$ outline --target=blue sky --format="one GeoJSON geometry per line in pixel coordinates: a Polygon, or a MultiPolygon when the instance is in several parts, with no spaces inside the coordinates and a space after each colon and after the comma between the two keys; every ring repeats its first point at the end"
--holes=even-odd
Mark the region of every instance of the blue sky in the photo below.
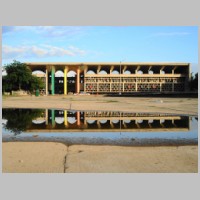
{"type": "Polygon", "coordinates": [[[107,62],[117,62],[121,60],[126,60],[123,62],[187,62],[191,63],[191,69],[195,74],[198,70],[198,27],[194,26],[154,26],[156,27],[150,26],[2,26],[2,64],[4,65],[11,62],[15,59],[21,62],[107,62]]]}

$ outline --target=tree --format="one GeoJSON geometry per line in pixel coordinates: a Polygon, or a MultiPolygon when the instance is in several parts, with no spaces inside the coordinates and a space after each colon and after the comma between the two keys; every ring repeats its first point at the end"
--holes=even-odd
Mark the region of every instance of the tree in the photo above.
{"type": "Polygon", "coordinates": [[[33,76],[31,71],[30,68],[27,67],[25,63],[21,63],[15,60],[14,59],[13,63],[9,64],[5,66],[5,71],[6,69],[7,74],[3,79],[3,91],[21,90],[21,89],[32,92],[33,90],[38,89],[44,88],[44,84],[41,79],[35,76],[33,76]]]}
{"type": "Polygon", "coordinates": [[[198,73],[196,73],[194,77],[192,75],[191,78],[191,90],[198,90],[198,73]]]}
{"type": "Polygon", "coordinates": [[[31,92],[37,89],[43,89],[44,87],[44,82],[39,78],[35,76],[32,76],[30,81],[28,85],[29,91],[31,92]]]}
{"type": "Polygon", "coordinates": [[[2,90],[4,94],[5,91],[10,92],[12,91],[12,85],[8,79],[7,76],[2,76],[2,90]]]}
{"type": "Polygon", "coordinates": [[[25,131],[31,126],[32,122],[32,120],[42,116],[44,112],[44,110],[38,109],[2,109],[2,119],[6,119],[8,123],[4,124],[3,123],[3,128],[4,128],[14,133],[14,135],[17,135],[24,131],[25,131]]]}

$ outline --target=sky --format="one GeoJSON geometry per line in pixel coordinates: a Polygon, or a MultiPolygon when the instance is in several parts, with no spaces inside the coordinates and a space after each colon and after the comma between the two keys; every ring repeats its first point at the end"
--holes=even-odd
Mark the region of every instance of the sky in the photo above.
{"type": "Polygon", "coordinates": [[[198,72],[198,26],[2,26],[2,66],[12,62],[14,60],[22,62],[121,62],[184,62],[191,63],[191,71],[194,73],[198,72]]]}

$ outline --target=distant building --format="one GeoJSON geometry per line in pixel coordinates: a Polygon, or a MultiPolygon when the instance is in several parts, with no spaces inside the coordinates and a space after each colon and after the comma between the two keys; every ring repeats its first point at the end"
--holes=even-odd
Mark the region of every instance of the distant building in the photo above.
{"type": "Polygon", "coordinates": [[[67,95],[69,91],[70,92],[75,92],[77,93],[84,92],[96,94],[96,93],[101,94],[118,93],[125,94],[142,92],[147,93],[170,93],[185,92],[189,91],[190,71],[190,63],[137,63],[129,62],[120,64],[120,63],[73,63],[65,63],[25,63],[31,68],[32,72],[39,70],[44,72],[42,76],[40,75],[44,80],[46,89],[45,87],[46,94],[63,94],[67,95]],[[63,77],[55,77],[56,71],[63,71],[63,77]],[[68,72],[73,71],[76,73],[75,77],[67,77],[68,72]]]}

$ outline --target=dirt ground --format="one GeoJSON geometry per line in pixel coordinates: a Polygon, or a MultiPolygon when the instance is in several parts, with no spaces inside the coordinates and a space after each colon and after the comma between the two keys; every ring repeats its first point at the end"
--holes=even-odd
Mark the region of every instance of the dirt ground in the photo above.
{"type": "Polygon", "coordinates": [[[3,173],[86,173],[90,172],[95,173],[198,173],[198,146],[181,146],[141,147],[104,146],[73,145],[69,146],[60,143],[44,142],[10,142],[8,143],[3,143],[2,147],[3,155],[2,159],[3,161],[2,169],[3,173]]]}
{"type": "Polygon", "coordinates": [[[102,95],[76,96],[72,96],[57,95],[54,96],[41,96],[37,97],[35,96],[7,97],[3,97],[2,107],[5,108],[47,108],[62,109],[85,110],[101,110],[118,111],[141,112],[167,113],[179,114],[183,114],[198,115],[198,98],[160,98],[154,97],[156,98],[144,97],[105,97],[102,95]]]}

